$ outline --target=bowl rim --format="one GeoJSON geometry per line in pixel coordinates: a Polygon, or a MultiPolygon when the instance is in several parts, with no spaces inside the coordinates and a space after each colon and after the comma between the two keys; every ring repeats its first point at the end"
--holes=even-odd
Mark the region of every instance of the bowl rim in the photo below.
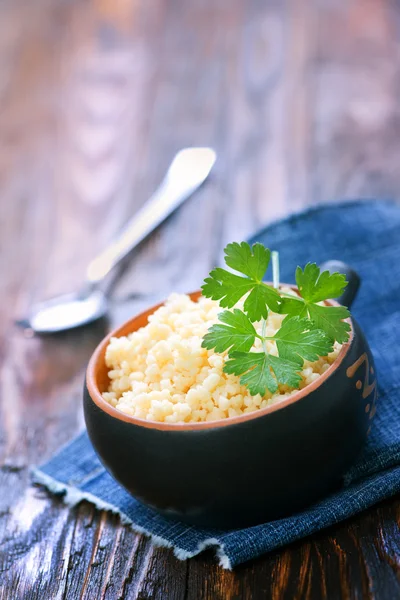
{"type": "MultiPolygon", "coordinates": [[[[88,364],[85,381],[88,394],[96,406],[112,417],[124,422],[138,426],[153,429],[169,431],[178,431],[201,430],[225,427],[238,424],[268,415],[291,405],[313,392],[330,378],[341,364],[348,353],[354,339],[354,327],[351,318],[346,319],[351,328],[349,340],[343,345],[336,359],[324,373],[315,381],[282,400],[261,409],[240,415],[211,421],[180,423],[167,423],[143,419],[126,414],[115,408],[104,399],[97,385],[96,378],[99,361],[103,360],[107,345],[112,337],[121,337],[137,330],[134,325],[137,320],[147,318],[160,307],[165,304],[165,300],[139,313],[110,332],[98,345],[92,355],[88,364]]],[[[200,290],[186,294],[196,302],[202,295],[200,290]]],[[[289,287],[297,291],[296,285],[281,283],[281,287],[289,287]]],[[[334,306],[341,306],[336,300],[330,300],[325,303],[334,306]]]]}

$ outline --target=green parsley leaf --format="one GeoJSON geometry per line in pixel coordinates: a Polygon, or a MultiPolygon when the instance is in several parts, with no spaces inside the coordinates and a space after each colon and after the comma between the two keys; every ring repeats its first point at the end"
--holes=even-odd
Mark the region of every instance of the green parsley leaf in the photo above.
{"type": "Polygon", "coordinates": [[[210,277],[206,278],[202,287],[202,295],[213,300],[219,300],[219,303],[222,308],[232,308],[242,297],[244,295],[252,289],[254,285],[252,281],[234,274],[221,268],[216,268],[210,272],[210,277]]]}
{"type": "Polygon", "coordinates": [[[247,276],[254,281],[262,281],[269,265],[271,255],[271,251],[260,243],[255,243],[251,249],[247,242],[238,243],[234,242],[227,245],[225,249],[225,263],[233,269],[247,276]]]}
{"type": "Polygon", "coordinates": [[[225,325],[216,324],[212,326],[204,337],[202,347],[209,349],[214,348],[216,352],[221,353],[227,350],[236,351],[242,351],[247,352],[253,346],[257,333],[253,325],[245,313],[237,308],[232,311],[224,311],[218,315],[219,320],[225,325]]]}
{"type": "Polygon", "coordinates": [[[249,293],[244,304],[245,311],[252,322],[267,318],[269,308],[275,312],[279,311],[281,299],[278,291],[262,282],[269,265],[271,252],[261,244],[257,243],[251,247],[245,242],[228,244],[225,250],[225,261],[228,266],[245,276],[237,275],[221,268],[214,269],[206,279],[202,288],[202,295],[220,301],[220,306],[224,308],[232,308],[245,294],[249,293]]]}
{"type": "Polygon", "coordinates": [[[298,266],[296,270],[296,282],[301,298],[283,298],[280,308],[280,313],[292,316],[307,317],[314,323],[314,328],[325,332],[330,338],[332,342],[336,340],[340,343],[347,342],[349,335],[350,325],[344,321],[351,315],[345,307],[321,306],[317,303],[342,295],[347,283],[344,275],[338,273],[330,274],[327,270],[321,273],[319,267],[314,263],[308,263],[303,270],[298,266]]]}
{"type": "Polygon", "coordinates": [[[298,266],[296,270],[296,282],[301,296],[308,302],[316,303],[325,300],[335,298],[341,295],[347,285],[345,275],[338,273],[330,274],[327,270],[321,273],[319,267],[314,263],[308,263],[303,270],[298,266]]]}
{"type": "Polygon", "coordinates": [[[321,306],[317,304],[309,304],[308,309],[309,315],[316,328],[321,329],[333,340],[335,340],[339,343],[345,343],[348,339],[351,328],[348,322],[342,320],[349,317],[350,315],[349,311],[344,306],[321,306]]]}
{"type": "Polygon", "coordinates": [[[294,297],[292,298],[286,297],[282,298],[282,302],[280,308],[280,313],[291,316],[298,316],[303,318],[307,318],[308,314],[307,309],[307,305],[303,299],[294,297]]]}
{"type": "Polygon", "coordinates": [[[298,388],[300,383],[302,379],[299,371],[299,367],[298,363],[279,357],[269,354],[269,358],[271,367],[274,372],[279,383],[287,385],[294,388],[298,388]]]}
{"type": "Polygon", "coordinates": [[[329,336],[322,330],[313,328],[313,324],[307,319],[301,318],[299,316],[289,317],[284,319],[280,328],[272,338],[276,343],[278,349],[279,357],[288,360],[302,367],[304,360],[315,361],[321,356],[325,356],[333,351],[333,345],[329,336]]]}
{"type": "Polygon", "coordinates": [[[268,315],[268,307],[274,312],[279,312],[280,295],[272,288],[265,284],[261,283],[255,285],[244,303],[244,308],[250,319],[254,322],[261,320],[262,318],[266,319],[268,315]]]}
{"type": "Polygon", "coordinates": [[[272,393],[277,392],[279,383],[284,383],[297,389],[302,378],[298,372],[300,368],[298,364],[270,354],[250,352],[234,352],[224,366],[224,371],[229,374],[234,374],[240,377],[240,382],[248,388],[251,395],[265,395],[267,389],[272,393]]]}

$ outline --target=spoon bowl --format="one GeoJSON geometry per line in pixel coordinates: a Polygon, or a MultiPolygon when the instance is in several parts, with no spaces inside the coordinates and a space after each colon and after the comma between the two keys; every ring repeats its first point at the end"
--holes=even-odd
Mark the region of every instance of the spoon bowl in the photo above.
{"type": "Polygon", "coordinates": [[[55,333],[79,327],[95,321],[105,316],[108,310],[108,302],[106,297],[99,289],[86,295],[72,294],[68,294],[57,296],[43,303],[36,305],[31,315],[25,323],[25,327],[32,329],[36,334],[48,334],[55,333]]]}

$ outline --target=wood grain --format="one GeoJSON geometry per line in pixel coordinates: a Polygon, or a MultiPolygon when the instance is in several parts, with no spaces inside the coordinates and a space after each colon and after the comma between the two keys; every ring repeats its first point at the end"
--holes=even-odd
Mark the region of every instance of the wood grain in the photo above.
{"type": "Polygon", "coordinates": [[[212,180],[135,252],[116,286],[111,321],[114,325],[173,290],[184,291],[198,288],[200,280],[220,258],[225,242],[244,238],[263,225],[296,209],[342,197],[399,197],[399,5],[388,0],[267,0],[68,0],[2,0],[0,9],[0,338],[0,600],[39,599],[238,599],[369,598],[391,600],[400,596],[400,505],[398,499],[390,500],[342,524],[228,572],[217,566],[211,550],[188,562],[179,562],[169,550],[153,548],[148,541],[120,524],[118,518],[84,503],[72,510],[40,489],[29,487],[29,466],[43,461],[82,428],[81,387],[86,361],[108,327],[106,322],[51,338],[29,338],[12,324],[15,317],[23,315],[34,300],[76,288],[83,280],[86,264],[155,189],[175,151],[185,145],[213,145],[220,157],[212,180]]]}

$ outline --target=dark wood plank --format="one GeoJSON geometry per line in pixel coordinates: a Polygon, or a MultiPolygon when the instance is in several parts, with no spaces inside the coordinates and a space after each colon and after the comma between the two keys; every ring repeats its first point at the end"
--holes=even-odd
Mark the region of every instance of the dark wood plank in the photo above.
{"type": "Polygon", "coordinates": [[[237,567],[233,573],[213,567],[214,556],[211,552],[189,561],[188,599],[216,597],[229,599],[240,598],[286,600],[309,598],[396,598],[400,593],[400,540],[399,536],[400,510],[393,502],[385,502],[379,506],[335,527],[253,561],[237,567]]]}
{"type": "Polygon", "coordinates": [[[192,290],[220,257],[225,242],[245,237],[267,222],[313,203],[349,196],[398,196],[398,42],[399,6],[388,0],[310,1],[248,0],[155,0],[148,2],[137,0],[36,0],[3,0],[0,8],[0,348],[0,600],[18,599],[211,598],[371,598],[387,600],[400,596],[399,500],[390,500],[342,524],[227,572],[217,566],[211,551],[185,563],[120,524],[118,518],[86,504],[70,509],[41,490],[29,487],[28,466],[44,460],[83,427],[80,393],[85,364],[108,324],[104,323],[49,339],[28,338],[13,326],[14,317],[23,314],[32,301],[79,286],[87,263],[155,189],[175,151],[185,144],[215,145],[220,157],[213,180],[135,252],[116,288],[112,317],[114,323],[174,290],[192,290]]]}

